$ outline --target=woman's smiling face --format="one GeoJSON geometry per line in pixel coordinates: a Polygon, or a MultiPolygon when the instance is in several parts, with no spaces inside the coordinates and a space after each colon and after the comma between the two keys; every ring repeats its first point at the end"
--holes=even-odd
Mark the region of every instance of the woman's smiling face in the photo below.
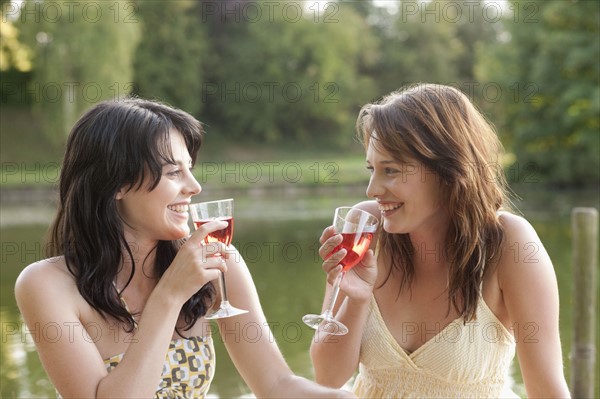
{"type": "Polygon", "coordinates": [[[408,159],[400,161],[394,158],[382,148],[373,144],[374,139],[370,139],[366,154],[367,168],[371,171],[371,175],[367,192],[368,197],[376,199],[381,213],[384,230],[390,233],[410,233],[420,228],[429,225],[433,226],[441,220],[447,220],[447,213],[445,208],[442,204],[442,193],[440,180],[437,174],[416,160],[408,159]]]}
{"type": "Polygon", "coordinates": [[[117,202],[117,208],[124,224],[124,230],[128,235],[151,242],[161,240],[177,240],[190,235],[188,207],[192,196],[200,193],[201,187],[191,172],[192,160],[182,135],[177,130],[170,130],[169,135],[170,147],[174,164],[167,163],[163,165],[161,178],[157,186],[151,191],[147,191],[147,181],[137,188],[123,187],[116,196],[117,202]]]}

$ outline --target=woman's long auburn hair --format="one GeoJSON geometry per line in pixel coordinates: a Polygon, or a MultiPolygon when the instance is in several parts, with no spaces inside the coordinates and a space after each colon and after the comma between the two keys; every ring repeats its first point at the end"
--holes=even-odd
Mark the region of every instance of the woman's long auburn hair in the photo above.
{"type": "MultiPolygon", "coordinates": [[[[63,255],[68,269],[74,277],[79,292],[88,303],[105,317],[110,316],[124,324],[127,331],[132,331],[135,326],[135,320],[120,300],[120,294],[114,284],[124,258],[128,257],[132,264],[132,271],[123,291],[131,281],[136,267],[131,244],[126,241],[122,221],[117,210],[115,195],[122,188],[152,190],[159,184],[164,163],[174,164],[170,146],[169,132],[173,129],[182,134],[193,163],[202,143],[203,129],[201,123],[187,113],[157,102],[135,98],[127,98],[99,103],[85,113],[73,127],[68,138],[60,175],[58,212],[49,232],[49,242],[47,246],[50,256],[63,255]],[[144,182],[149,182],[144,188],[144,182]]],[[[185,321],[185,330],[189,329],[200,316],[204,315],[214,299],[215,291],[210,282],[203,287],[184,304],[181,311],[185,321]]],[[[152,270],[158,278],[166,271],[184,241],[159,241],[155,249],[155,263],[152,270]]]]}
{"type": "MultiPolygon", "coordinates": [[[[465,322],[475,318],[485,266],[499,257],[504,232],[498,218],[498,210],[509,205],[507,185],[500,162],[503,149],[494,129],[463,93],[453,87],[433,84],[417,84],[389,94],[379,102],[365,105],[360,111],[357,121],[357,132],[366,149],[370,143],[377,149],[385,151],[397,161],[415,159],[439,177],[445,203],[451,218],[445,241],[446,257],[449,261],[448,280],[449,306],[453,306],[465,322]]],[[[401,272],[400,290],[411,286],[414,276],[413,256],[415,252],[408,234],[393,234],[382,231],[379,240],[379,250],[391,259],[390,273],[395,269],[401,272]]]]}

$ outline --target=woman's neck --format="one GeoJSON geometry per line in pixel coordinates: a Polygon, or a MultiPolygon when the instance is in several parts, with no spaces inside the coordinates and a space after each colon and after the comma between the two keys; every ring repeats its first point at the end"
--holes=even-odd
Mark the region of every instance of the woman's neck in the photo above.
{"type": "Polygon", "coordinates": [[[121,291],[127,286],[145,291],[155,286],[157,279],[155,275],[155,267],[154,269],[156,255],[157,241],[147,241],[126,232],[125,235],[131,254],[124,248],[122,250],[122,262],[121,267],[115,282],[119,291],[121,291]]]}
{"type": "Polygon", "coordinates": [[[413,259],[416,271],[423,269],[434,271],[441,268],[447,269],[446,244],[446,237],[449,225],[445,220],[443,223],[438,223],[424,227],[422,229],[410,233],[410,238],[414,251],[414,255],[413,259]]]}

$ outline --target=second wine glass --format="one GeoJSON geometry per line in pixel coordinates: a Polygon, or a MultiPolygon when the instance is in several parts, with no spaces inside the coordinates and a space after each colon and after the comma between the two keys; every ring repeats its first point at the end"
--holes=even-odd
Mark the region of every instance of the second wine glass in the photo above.
{"type": "Polygon", "coordinates": [[[333,308],[337,299],[341,284],[346,272],[359,263],[367,252],[378,226],[378,219],[371,214],[356,208],[346,207],[340,207],[335,210],[333,225],[336,233],[342,235],[343,239],[342,243],[332,250],[332,254],[342,249],[346,249],[347,255],[339,262],[343,267],[341,272],[335,280],[330,300],[328,306],[322,314],[308,314],[303,317],[303,322],[312,328],[334,335],[344,335],[348,333],[348,328],[342,323],[334,319],[333,314],[333,308]]]}
{"type": "MultiPolygon", "coordinates": [[[[205,243],[220,242],[228,246],[231,242],[234,228],[233,207],[233,199],[221,200],[190,204],[189,208],[191,213],[192,220],[196,229],[209,222],[215,220],[227,221],[228,225],[226,228],[209,233],[205,238],[205,243]]],[[[224,273],[220,273],[220,283],[221,303],[219,309],[204,317],[207,319],[216,319],[234,316],[247,313],[247,310],[239,309],[231,305],[228,300],[224,273]]]]}

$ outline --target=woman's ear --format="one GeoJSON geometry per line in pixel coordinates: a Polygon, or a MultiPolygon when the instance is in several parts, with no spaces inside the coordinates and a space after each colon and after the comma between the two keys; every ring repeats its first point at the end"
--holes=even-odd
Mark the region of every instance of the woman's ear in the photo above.
{"type": "Polygon", "coordinates": [[[124,186],[115,194],[115,200],[120,200],[124,198],[129,190],[130,189],[124,186]]]}

